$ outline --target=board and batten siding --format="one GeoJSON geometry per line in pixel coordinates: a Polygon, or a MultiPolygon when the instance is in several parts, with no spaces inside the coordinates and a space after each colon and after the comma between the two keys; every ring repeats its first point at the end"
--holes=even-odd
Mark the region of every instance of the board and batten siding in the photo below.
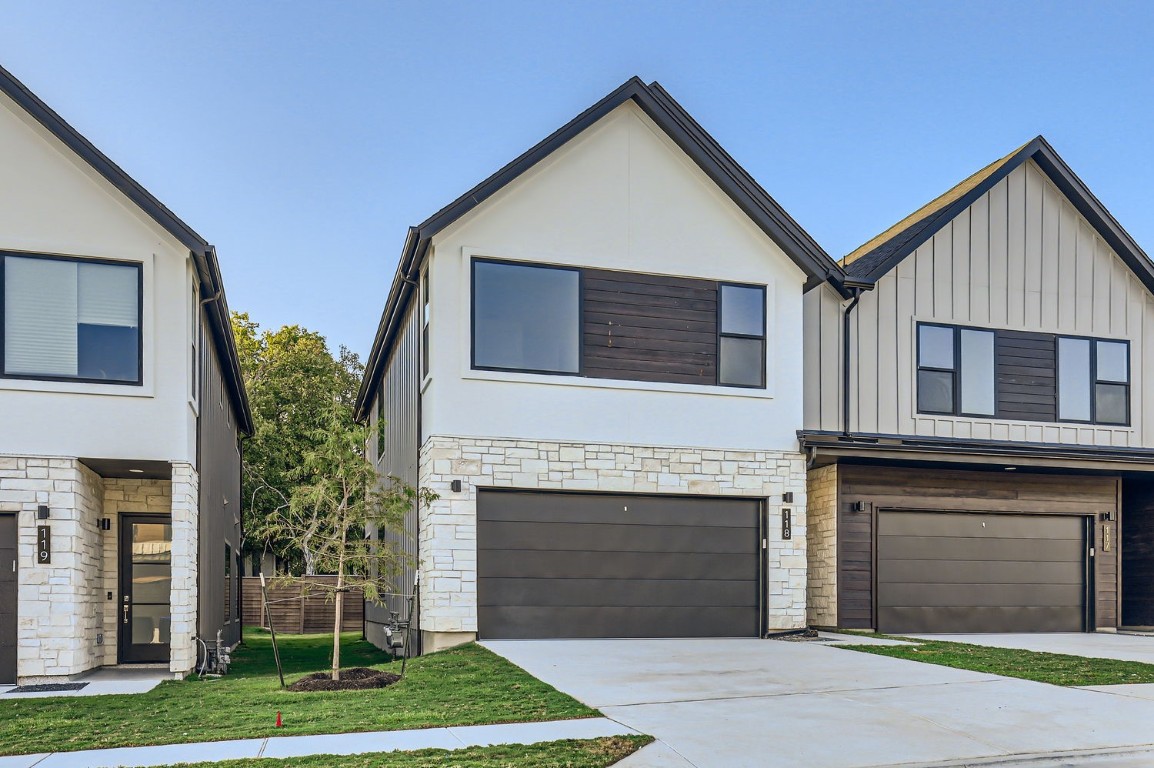
{"type": "MultiPolygon", "coordinates": [[[[415,489],[418,484],[418,442],[420,387],[420,324],[418,320],[418,301],[411,300],[403,324],[386,365],[377,396],[384,399],[383,425],[378,421],[379,408],[373,407],[372,425],[384,431],[384,454],[376,455],[377,440],[371,446],[382,488],[394,477],[415,489]]],[[[383,642],[383,624],[389,620],[389,611],[396,611],[403,620],[408,614],[406,595],[412,591],[417,562],[417,509],[415,505],[405,516],[404,533],[400,545],[407,558],[401,573],[388,579],[392,586],[382,605],[365,602],[366,636],[380,646],[383,642]]]]}
{"type": "MultiPolygon", "coordinates": [[[[988,440],[1126,447],[1154,447],[1154,407],[1144,407],[1145,383],[1154,379],[1154,301],[1144,286],[1032,160],[1012,172],[879,280],[874,290],[865,292],[851,317],[850,428],[852,432],[988,440]],[[916,322],[932,322],[1041,333],[1077,335],[1130,341],[1132,425],[1116,427],[917,414],[916,407],[916,322]]],[[[808,429],[841,430],[840,349],[842,301],[824,285],[806,294],[807,372],[806,424],[808,429]]]]}

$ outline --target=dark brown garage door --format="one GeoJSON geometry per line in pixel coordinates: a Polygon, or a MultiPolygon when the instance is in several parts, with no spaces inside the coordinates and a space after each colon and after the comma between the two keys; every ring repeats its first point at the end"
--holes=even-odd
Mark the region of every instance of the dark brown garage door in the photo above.
{"type": "Polygon", "coordinates": [[[539,492],[480,491],[478,501],[478,563],[479,633],[482,638],[516,638],[758,636],[760,632],[760,503],[748,500],[539,492]]]}
{"type": "Polygon", "coordinates": [[[930,632],[1037,632],[1084,631],[1087,557],[1085,517],[1070,516],[883,511],[879,513],[877,556],[878,578],[878,628],[880,632],[901,633],[930,632]]]}
{"type": "Polygon", "coordinates": [[[17,551],[17,528],[15,515],[0,515],[0,684],[10,684],[16,682],[17,616],[17,575],[16,571],[17,551]]]}

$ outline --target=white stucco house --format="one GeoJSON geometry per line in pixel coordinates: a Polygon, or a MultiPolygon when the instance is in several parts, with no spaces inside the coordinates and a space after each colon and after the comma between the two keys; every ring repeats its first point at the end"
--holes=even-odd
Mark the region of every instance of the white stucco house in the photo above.
{"type": "Polygon", "coordinates": [[[195,635],[236,643],[240,636],[236,558],[240,543],[240,461],[238,435],[252,429],[215,250],[12,76],[0,68],[0,683],[64,681],[105,665],[149,663],[182,675],[195,667],[195,635]]]}
{"type": "MultiPolygon", "coordinates": [[[[367,366],[357,416],[383,426],[375,454],[382,474],[437,491],[440,500],[411,514],[408,526],[418,571],[401,576],[398,592],[409,591],[419,574],[419,623],[425,652],[478,638],[748,636],[806,625],[806,465],[795,433],[802,427],[803,291],[842,274],[838,266],[660,86],[633,78],[408,234],[367,366]]],[[[378,641],[384,609],[367,608],[368,637],[378,641]]]]}

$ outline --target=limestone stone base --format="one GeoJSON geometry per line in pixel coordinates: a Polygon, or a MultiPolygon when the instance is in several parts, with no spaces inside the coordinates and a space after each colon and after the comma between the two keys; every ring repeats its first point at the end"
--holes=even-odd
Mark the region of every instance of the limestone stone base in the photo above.
{"type": "Polygon", "coordinates": [[[476,641],[477,637],[476,632],[436,632],[422,631],[422,653],[430,653],[462,645],[467,643],[476,641]]]}
{"type": "Polygon", "coordinates": [[[796,629],[806,626],[806,469],[803,455],[794,451],[722,450],[687,447],[667,447],[432,436],[420,451],[419,484],[438,493],[440,499],[420,510],[421,629],[430,635],[471,639],[477,633],[477,535],[476,508],[478,488],[543,489],[764,498],[770,522],[766,553],[766,591],[767,625],[770,630],[796,629]],[[792,538],[784,541],[779,533],[782,508],[788,507],[792,514],[792,538]],[[793,493],[793,501],[783,505],[783,493],[793,493]],[[451,490],[454,479],[463,483],[459,492],[451,490]]]}

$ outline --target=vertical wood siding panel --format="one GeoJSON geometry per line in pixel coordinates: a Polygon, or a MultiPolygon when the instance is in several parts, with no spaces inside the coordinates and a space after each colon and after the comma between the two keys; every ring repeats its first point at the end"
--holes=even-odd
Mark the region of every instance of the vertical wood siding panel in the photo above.
{"type": "Polygon", "coordinates": [[[933,241],[931,240],[918,248],[913,257],[915,264],[915,317],[921,320],[933,319],[934,314],[934,279],[935,271],[934,266],[933,241]]]}
{"type": "Polygon", "coordinates": [[[1026,167],[1019,167],[1007,177],[1007,284],[1008,288],[1007,303],[1007,326],[1013,328],[1024,328],[1026,321],[1025,306],[1025,258],[1026,224],[1025,218],[1026,202],[1026,167]]]}
{"type": "Polygon", "coordinates": [[[1113,266],[1111,262],[1114,258],[1103,240],[1099,237],[1094,238],[1094,302],[1092,316],[1092,325],[1088,332],[1095,334],[1108,334],[1110,330],[1111,311],[1110,306],[1113,266]]]}
{"type": "Polygon", "coordinates": [[[933,317],[937,319],[954,317],[952,278],[953,274],[952,225],[946,225],[932,237],[933,247],[934,278],[933,291],[934,299],[933,312],[933,317]]]}
{"type": "Polygon", "coordinates": [[[1008,246],[1007,215],[1009,180],[1004,179],[988,192],[989,233],[989,247],[990,325],[997,327],[1007,326],[1008,310],[1008,279],[1007,250],[1008,246]]]}
{"type": "Polygon", "coordinates": [[[1143,311],[1145,307],[1145,288],[1137,279],[1131,277],[1128,282],[1128,296],[1127,300],[1128,316],[1127,324],[1130,341],[1131,369],[1131,424],[1134,428],[1132,432],[1126,433],[1126,444],[1135,447],[1141,447],[1144,433],[1144,424],[1140,416],[1143,412],[1143,377],[1142,365],[1145,333],[1143,311]]]}
{"type": "Polygon", "coordinates": [[[969,314],[971,322],[980,325],[988,325],[990,321],[990,266],[989,243],[989,209],[990,197],[988,193],[977,200],[970,209],[969,252],[970,250],[969,292],[970,303],[969,314]]]}
{"type": "Polygon", "coordinates": [[[878,411],[878,312],[879,294],[876,290],[865,293],[854,314],[856,318],[855,333],[857,337],[858,356],[857,388],[855,400],[857,405],[857,429],[866,432],[876,432],[878,425],[877,419],[878,411]]]}
{"type": "Polygon", "coordinates": [[[821,350],[823,378],[822,391],[822,428],[829,430],[841,430],[842,408],[843,359],[842,348],[842,312],[840,298],[832,289],[822,287],[821,292],[822,346],[821,350]]]}
{"type": "Polygon", "coordinates": [[[1041,239],[1041,327],[1054,329],[1058,326],[1060,270],[1061,266],[1059,234],[1063,197],[1054,185],[1046,179],[1042,188],[1041,239]]]}
{"type": "Polygon", "coordinates": [[[897,412],[897,433],[902,434],[914,434],[915,426],[913,415],[915,406],[913,399],[916,389],[916,371],[913,326],[911,319],[915,314],[917,283],[916,275],[917,267],[917,258],[907,258],[897,268],[896,292],[897,310],[895,321],[896,332],[897,412]]]}
{"type": "Polygon", "coordinates": [[[821,373],[821,354],[822,338],[821,315],[821,295],[825,288],[821,284],[803,296],[803,422],[805,429],[822,429],[821,407],[823,383],[821,373]]]}
{"type": "Polygon", "coordinates": [[[1078,225],[1076,212],[1064,197],[1061,198],[1058,239],[1057,277],[1058,281],[1057,311],[1058,315],[1058,330],[1068,333],[1072,332],[1076,326],[1077,298],[1077,251],[1078,225]]]}
{"type": "Polygon", "coordinates": [[[1095,233],[1087,222],[1079,217],[1076,238],[1076,283],[1074,330],[1092,331],[1093,322],[1094,285],[1095,233]]]}
{"type": "Polygon", "coordinates": [[[1042,271],[1043,267],[1042,234],[1042,208],[1045,183],[1040,172],[1031,165],[1027,164],[1025,200],[1026,204],[1025,223],[1025,258],[1024,281],[1025,296],[1024,321],[1028,327],[1038,327],[1042,322],[1042,271]]]}
{"type": "MultiPolygon", "coordinates": [[[[1144,387],[1146,383],[1154,381],[1152,377],[1152,367],[1154,367],[1154,297],[1145,295],[1143,305],[1143,328],[1141,344],[1132,345],[1132,355],[1139,355],[1138,359],[1132,359],[1131,364],[1132,371],[1137,371],[1140,377],[1132,383],[1132,389],[1144,387]]],[[[1137,411],[1141,415],[1142,433],[1145,438],[1141,444],[1147,446],[1154,442],[1154,397],[1150,406],[1137,411]]],[[[1142,398],[1135,401],[1135,407],[1144,402],[1142,398]]]]}
{"type": "Polygon", "coordinates": [[[1111,312],[1110,333],[1124,338],[1128,334],[1127,319],[1127,305],[1129,297],[1128,284],[1131,274],[1129,268],[1124,265],[1119,258],[1115,257],[1110,259],[1112,269],[1111,274],[1111,293],[1110,306],[1111,312]]]}
{"type": "Polygon", "coordinates": [[[901,380],[898,359],[899,336],[897,332],[898,276],[897,271],[892,271],[879,282],[875,291],[878,295],[877,308],[876,343],[878,359],[877,368],[877,403],[876,408],[877,432],[892,434],[898,431],[898,409],[897,394],[901,380]]]}
{"type": "Polygon", "coordinates": [[[951,224],[951,259],[952,273],[951,277],[953,317],[960,323],[972,323],[970,312],[970,264],[971,260],[970,247],[970,209],[960,212],[951,224]]]}

